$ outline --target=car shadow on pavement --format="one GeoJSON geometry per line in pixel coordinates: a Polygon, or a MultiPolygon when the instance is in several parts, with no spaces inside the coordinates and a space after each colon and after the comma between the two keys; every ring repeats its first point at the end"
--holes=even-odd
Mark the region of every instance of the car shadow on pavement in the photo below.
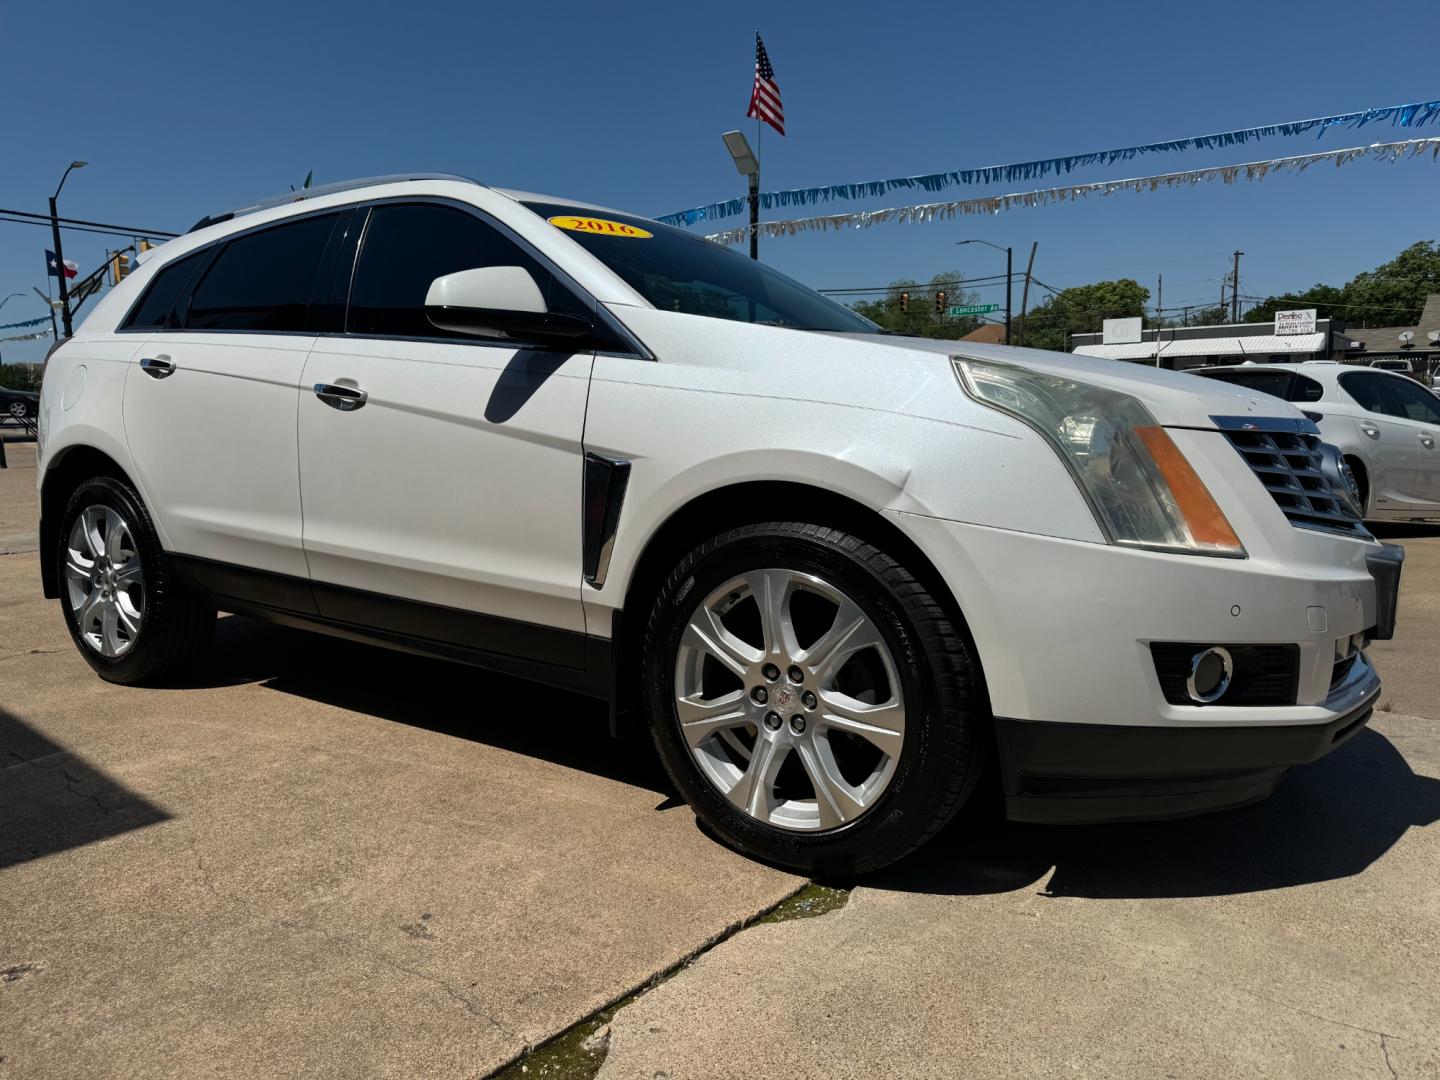
{"type": "Polygon", "coordinates": [[[233,616],[218,620],[214,642],[202,667],[186,685],[219,686],[248,682],[370,716],[488,745],[668,795],[671,789],[649,738],[639,736],[616,740],[610,736],[608,704],[586,696],[457,663],[409,654],[233,616]]]}
{"type": "Polygon", "coordinates": [[[1440,524],[1412,522],[1370,522],[1366,525],[1378,539],[1384,541],[1402,541],[1408,539],[1419,539],[1440,537],[1440,524]]]}
{"type": "Polygon", "coordinates": [[[992,803],[988,813],[969,809],[921,851],[885,872],[863,880],[867,887],[957,895],[1002,892],[1042,883],[1044,895],[1103,899],[1213,896],[1270,890],[1358,875],[1381,857],[1411,828],[1428,826],[1440,819],[1440,780],[1416,774],[1388,738],[1369,728],[1336,753],[1315,764],[1295,770],[1269,799],[1241,809],[1174,821],[1094,826],[1036,826],[1002,822],[992,803]]]}
{"type": "Polygon", "coordinates": [[[74,848],[167,820],[170,815],[59,745],[10,712],[0,709],[0,869],[74,848]]]}

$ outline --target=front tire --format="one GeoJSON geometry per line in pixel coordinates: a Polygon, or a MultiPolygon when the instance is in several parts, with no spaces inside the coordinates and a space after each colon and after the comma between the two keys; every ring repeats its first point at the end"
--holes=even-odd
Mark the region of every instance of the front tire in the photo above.
{"type": "Polygon", "coordinates": [[[982,735],[989,720],[975,662],[965,638],[942,606],[907,568],[881,549],[850,533],[809,524],[785,522],[746,526],[722,533],[686,555],[661,588],[650,613],[643,648],[646,701],[653,737],[669,775],[705,826],[728,845],[748,855],[810,875],[850,875],[879,869],[914,851],[957,813],[982,773],[982,735]]]}
{"type": "Polygon", "coordinates": [[[208,645],[217,614],[179,581],[162,549],[149,515],[134,488],[116,478],[98,477],[84,482],[73,494],[62,517],[55,553],[63,614],[76,646],[95,671],[107,681],[131,685],[161,680],[186,668],[208,645]]]}

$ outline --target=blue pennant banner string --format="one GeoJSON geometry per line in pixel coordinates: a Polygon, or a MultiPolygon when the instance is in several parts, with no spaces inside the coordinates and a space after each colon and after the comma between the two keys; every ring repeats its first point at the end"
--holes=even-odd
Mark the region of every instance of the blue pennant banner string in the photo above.
{"type": "Polygon", "coordinates": [[[30,320],[0,325],[0,330],[6,329],[27,327],[39,325],[49,321],[49,316],[43,316],[30,320]]]}
{"type": "MultiPolygon", "coordinates": [[[[1094,165],[1106,165],[1148,154],[1240,145],[1259,138],[1296,135],[1316,131],[1318,137],[1333,127],[1358,129],[1368,124],[1388,121],[1394,127],[1417,128],[1440,118],[1440,99],[1250,128],[1141,145],[1016,163],[898,178],[764,192],[759,195],[761,209],[880,197],[895,189],[919,189],[934,193],[954,186],[1033,180],[1094,165]]],[[[655,220],[680,227],[738,215],[748,208],[748,198],[740,197],[661,216],[655,220]]]]}
{"type": "MultiPolygon", "coordinates": [[[[1122,191],[1145,192],[1218,180],[1230,185],[1239,180],[1258,181],[1275,172],[1301,173],[1314,164],[1329,162],[1338,167],[1362,159],[1389,162],[1415,159],[1427,154],[1434,161],[1440,161],[1440,138],[1427,138],[1341,149],[1312,154],[1111,181],[1104,181],[987,197],[760,223],[758,234],[767,237],[789,236],[802,232],[866,228],[886,222],[913,223],[952,219],[960,215],[994,214],[1017,207],[1031,207],[1077,200],[1093,195],[1107,196],[1122,191]]],[[[710,234],[705,239],[726,245],[744,242],[749,237],[749,225],[710,234]]]]}

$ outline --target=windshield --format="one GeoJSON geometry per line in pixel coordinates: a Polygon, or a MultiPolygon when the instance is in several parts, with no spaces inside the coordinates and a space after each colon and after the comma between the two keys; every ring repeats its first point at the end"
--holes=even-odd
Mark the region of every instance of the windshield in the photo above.
{"type": "Polygon", "coordinates": [[[612,270],[658,309],[732,320],[808,330],[855,333],[878,333],[881,329],[867,319],[761,263],[719,245],[654,221],[607,211],[590,211],[568,205],[528,202],[526,206],[562,230],[612,270]]]}

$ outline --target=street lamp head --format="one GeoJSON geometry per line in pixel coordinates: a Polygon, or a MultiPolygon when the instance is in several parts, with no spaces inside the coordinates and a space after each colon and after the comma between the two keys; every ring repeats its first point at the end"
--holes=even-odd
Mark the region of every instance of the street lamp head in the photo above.
{"type": "Polygon", "coordinates": [[[70,168],[82,168],[88,165],[88,161],[78,160],[71,163],[70,168]]]}
{"type": "Polygon", "coordinates": [[[722,137],[728,150],[734,161],[740,175],[751,176],[758,174],[759,170],[759,163],[751,149],[746,138],[742,132],[736,130],[723,133],[722,137]]]}

